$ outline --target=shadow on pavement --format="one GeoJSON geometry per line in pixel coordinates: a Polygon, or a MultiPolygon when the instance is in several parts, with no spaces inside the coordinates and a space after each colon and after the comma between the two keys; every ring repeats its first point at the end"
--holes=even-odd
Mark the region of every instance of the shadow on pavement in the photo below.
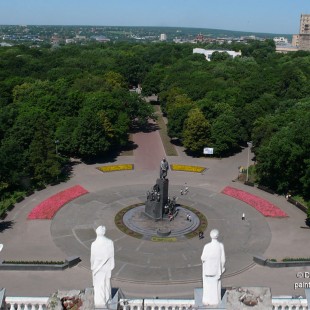
{"type": "Polygon", "coordinates": [[[1,233],[6,230],[8,229],[12,229],[14,224],[14,221],[3,221],[1,222],[0,223],[0,233],[1,233]]]}

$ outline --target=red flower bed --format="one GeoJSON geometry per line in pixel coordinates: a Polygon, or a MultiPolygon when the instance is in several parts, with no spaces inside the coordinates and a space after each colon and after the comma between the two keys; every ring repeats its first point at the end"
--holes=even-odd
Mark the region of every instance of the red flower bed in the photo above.
{"type": "Polygon", "coordinates": [[[76,198],[89,192],[79,185],[77,185],[70,188],[60,192],[50,197],[42,202],[34,208],[32,210],[29,214],[27,218],[31,220],[36,219],[52,219],[56,213],[62,206],[76,198]]]}
{"type": "Polygon", "coordinates": [[[288,217],[288,215],[283,211],[276,206],[269,202],[259,197],[241,190],[227,186],[222,192],[222,193],[240,200],[250,205],[266,217],[288,217]]]}

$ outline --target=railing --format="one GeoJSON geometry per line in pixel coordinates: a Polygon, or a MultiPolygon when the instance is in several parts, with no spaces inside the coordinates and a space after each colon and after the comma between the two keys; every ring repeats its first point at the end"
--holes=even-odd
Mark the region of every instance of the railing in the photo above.
{"type": "Polygon", "coordinates": [[[120,300],[120,305],[123,306],[123,310],[189,310],[193,309],[195,305],[195,301],[193,299],[185,300],[163,299],[131,299],[129,300],[123,299],[120,300]]]}
{"type": "Polygon", "coordinates": [[[307,299],[301,298],[279,298],[273,297],[272,300],[273,310],[308,310],[307,301],[307,299]]]}
{"type": "MultiPolygon", "coordinates": [[[[195,300],[191,299],[184,300],[176,299],[120,299],[119,303],[123,310],[192,310],[203,309],[204,307],[199,307],[195,306],[195,300]]],[[[6,310],[46,310],[47,308],[48,297],[6,297],[6,310]]],[[[273,310],[308,310],[307,299],[302,298],[298,299],[292,298],[281,298],[274,297],[272,300],[273,310]]]]}
{"type": "Polygon", "coordinates": [[[7,297],[5,298],[6,306],[6,310],[46,310],[47,308],[48,297],[7,297]]]}

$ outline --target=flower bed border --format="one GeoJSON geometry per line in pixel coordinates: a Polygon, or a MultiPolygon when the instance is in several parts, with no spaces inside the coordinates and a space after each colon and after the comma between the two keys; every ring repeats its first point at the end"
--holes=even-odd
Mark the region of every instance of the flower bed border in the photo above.
{"type": "Polygon", "coordinates": [[[95,168],[102,172],[106,173],[108,172],[125,171],[129,171],[134,170],[134,164],[121,164],[117,165],[112,165],[102,166],[95,168]]]}
{"type": "Polygon", "coordinates": [[[282,210],[273,204],[266,200],[260,197],[239,189],[233,187],[227,186],[222,191],[222,193],[226,195],[234,198],[244,202],[256,209],[259,212],[264,216],[266,217],[281,218],[288,217],[288,215],[282,210]],[[243,199],[241,196],[245,193],[247,197],[243,199]],[[276,213],[278,214],[276,215],[272,215],[272,210],[276,213]],[[265,207],[260,205],[262,203],[266,204],[266,206],[265,207]],[[257,199],[257,204],[253,202],[257,199]],[[230,194],[229,191],[233,191],[230,194]]]}
{"type": "Polygon", "coordinates": [[[265,266],[273,268],[293,267],[299,267],[310,266],[310,260],[308,261],[283,261],[279,262],[270,260],[260,256],[253,256],[253,261],[258,264],[262,266],[265,266]]]}
{"type": "Polygon", "coordinates": [[[171,170],[176,171],[192,172],[197,173],[203,173],[206,169],[205,167],[199,166],[188,165],[176,164],[171,164],[170,166],[171,170]]]}
{"type": "MultiPolygon", "coordinates": [[[[143,235],[132,230],[125,225],[123,221],[123,217],[129,210],[142,205],[145,205],[145,203],[139,203],[128,206],[122,209],[116,214],[114,218],[114,222],[117,228],[121,230],[124,233],[130,236],[135,238],[142,239],[143,235]]],[[[179,204],[178,206],[187,209],[196,214],[196,215],[199,219],[200,223],[198,227],[195,230],[183,235],[188,239],[190,239],[198,236],[200,231],[204,232],[206,229],[208,225],[208,223],[207,219],[204,214],[194,208],[179,204]]],[[[177,242],[177,238],[171,237],[167,237],[153,236],[150,240],[150,241],[155,242],[177,242]]]]}
{"type": "Polygon", "coordinates": [[[28,220],[36,220],[41,219],[48,220],[52,219],[55,215],[64,205],[73,200],[89,192],[80,185],[76,185],[51,196],[39,204],[31,210],[27,217],[28,220]],[[77,193],[69,193],[72,191],[77,191],[77,193]],[[68,197],[65,196],[68,195],[68,197]]]}
{"type": "Polygon", "coordinates": [[[33,262],[32,264],[31,261],[30,261],[24,264],[22,263],[6,263],[3,261],[0,262],[0,270],[29,270],[33,271],[60,270],[64,270],[68,268],[70,268],[76,265],[81,261],[80,257],[76,256],[73,256],[68,258],[62,263],[64,264],[56,264],[58,263],[53,264],[53,262],[50,262],[46,264],[33,262]]]}

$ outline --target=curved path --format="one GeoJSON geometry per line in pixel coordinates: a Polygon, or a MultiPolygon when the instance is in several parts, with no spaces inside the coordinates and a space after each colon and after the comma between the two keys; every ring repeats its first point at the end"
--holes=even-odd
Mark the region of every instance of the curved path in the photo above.
{"type": "Polygon", "coordinates": [[[117,263],[113,275],[113,285],[122,289],[127,296],[155,297],[193,297],[193,289],[200,286],[200,257],[204,243],[209,241],[208,232],[213,228],[219,228],[226,251],[227,259],[227,272],[222,282],[223,286],[270,286],[274,295],[304,295],[303,289],[293,290],[297,271],[309,270],[309,268],[296,268],[274,269],[252,265],[251,257],[255,254],[273,258],[309,256],[308,246],[309,230],[299,228],[304,225],[305,214],[286,202],[285,198],[266,193],[237,182],[231,183],[238,175],[238,166],[247,166],[247,149],[233,157],[220,160],[205,158],[198,159],[187,157],[180,147],[178,157],[167,157],[170,163],[190,164],[208,167],[203,174],[170,171],[168,175],[172,190],[177,195],[186,182],[190,189],[189,194],[181,197],[184,204],[195,207],[206,215],[209,224],[203,240],[196,238],[173,244],[157,244],[128,237],[115,228],[113,218],[117,211],[126,206],[143,201],[146,189],[153,185],[159,173],[159,163],[164,154],[158,131],[149,133],[134,134],[134,141],[139,145],[132,156],[119,156],[115,163],[135,163],[135,170],[109,173],[103,173],[94,168],[100,165],[77,164],[74,168],[72,178],[67,182],[38,192],[19,203],[0,226],[0,243],[4,244],[0,259],[24,259],[61,260],[70,255],[75,254],[82,257],[82,263],[71,269],[61,272],[30,272],[0,271],[0,287],[7,287],[7,296],[47,296],[59,289],[80,289],[91,286],[91,273],[89,269],[89,248],[94,236],[93,227],[104,223],[107,227],[107,235],[115,241],[117,263]],[[60,191],[79,183],[90,192],[65,206],[59,211],[53,220],[27,221],[26,218],[31,209],[43,200],[60,191]],[[262,197],[278,206],[288,214],[290,218],[280,219],[266,218],[249,206],[240,201],[221,194],[221,190],[229,184],[262,197]],[[243,211],[246,215],[247,221],[240,221],[243,211]]]}

